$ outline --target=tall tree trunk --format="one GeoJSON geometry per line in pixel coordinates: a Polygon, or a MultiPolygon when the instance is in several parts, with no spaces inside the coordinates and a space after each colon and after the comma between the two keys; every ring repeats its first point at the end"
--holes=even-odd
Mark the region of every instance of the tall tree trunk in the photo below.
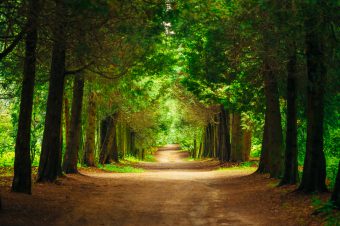
{"type": "Polygon", "coordinates": [[[25,57],[21,97],[19,119],[16,142],[15,149],[14,176],[12,184],[12,191],[31,194],[31,170],[30,147],[30,137],[32,116],[33,102],[34,86],[35,82],[36,62],[37,28],[38,30],[37,19],[39,12],[39,1],[31,0],[29,2],[29,7],[28,24],[29,28],[26,35],[25,53],[25,57]]]}
{"type": "Polygon", "coordinates": [[[242,146],[243,150],[242,151],[243,157],[243,161],[249,161],[251,148],[252,134],[251,130],[249,129],[244,129],[243,132],[243,142],[242,146]]]}
{"type": "Polygon", "coordinates": [[[196,134],[194,134],[193,146],[193,150],[192,157],[193,158],[195,159],[197,155],[197,143],[196,134]]]}
{"type": "Polygon", "coordinates": [[[323,34],[321,30],[323,25],[321,8],[323,7],[321,0],[313,6],[308,9],[309,13],[305,22],[306,40],[307,73],[308,74],[307,97],[307,135],[306,154],[302,179],[299,190],[309,193],[310,192],[323,192],[328,190],[325,184],[326,174],[326,164],[323,149],[323,134],[324,102],[324,83],[326,74],[324,46],[323,34]]]}
{"type": "Polygon", "coordinates": [[[231,161],[237,162],[240,161],[244,161],[243,155],[242,150],[243,152],[243,133],[241,125],[241,114],[239,113],[233,113],[232,122],[232,132],[231,151],[231,161]]]}
{"type": "Polygon", "coordinates": [[[64,114],[65,130],[65,142],[67,145],[68,141],[70,128],[70,113],[69,102],[68,98],[64,95],[64,106],[63,104],[64,110],[64,114]]]}
{"type": "Polygon", "coordinates": [[[95,141],[96,121],[96,110],[95,93],[91,92],[89,97],[88,106],[88,124],[86,132],[86,137],[84,155],[84,164],[88,166],[95,166],[95,141]]]}
{"type": "Polygon", "coordinates": [[[61,119],[62,103],[64,88],[65,60],[66,41],[65,36],[65,25],[64,21],[66,12],[63,0],[55,0],[56,4],[56,10],[54,30],[54,41],[53,45],[51,66],[49,88],[45,121],[45,125],[43,137],[42,146],[37,179],[38,182],[48,181],[52,182],[56,180],[58,173],[58,165],[59,163],[58,158],[60,150],[60,133],[61,119]]]}
{"type": "Polygon", "coordinates": [[[225,121],[224,126],[225,126],[224,131],[225,129],[225,135],[224,139],[225,144],[224,146],[225,150],[223,152],[224,154],[223,161],[230,161],[231,154],[231,150],[230,131],[230,114],[228,110],[226,110],[223,108],[223,117],[225,121]]]}
{"type": "Polygon", "coordinates": [[[81,138],[81,117],[83,101],[84,83],[84,79],[82,75],[75,75],[74,79],[73,90],[72,108],[71,112],[71,116],[70,131],[67,145],[66,146],[66,151],[64,156],[63,167],[64,172],[68,174],[74,173],[78,172],[77,168],[78,156],[81,138]]]}
{"type": "Polygon", "coordinates": [[[266,114],[269,114],[265,119],[269,121],[265,122],[268,126],[268,131],[267,142],[269,154],[269,173],[272,178],[278,178],[282,176],[283,172],[284,155],[283,150],[283,139],[281,122],[281,118],[278,89],[276,76],[274,75],[272,70],[269,65],[265,65],[264,80],[264,87],[266,99],[266,114]]]}
{"type": "Polygon", "coordinates": [[[339,161],[338,171],[335,184],[334,189],[334,190],[331,197],[331,201],[335,207],[335,208],[340,209],[340,163],[339,161]]]}
{"type": "Polygon", "coordinates": [[[291,54],[287,67],[287,118],[286,144],[285,155],[285,160],[284,175],[279,185],[292,184],[296,184],[298,181],[298,160],[297,137],[297,120],[296,97],[296,54],[294,49],[292,56],[291,54]]]}
{"type": "Polygon", "coordinates": [[[136,153],[135,152],[136,147],[135,142],[136,139],[135,138],[135,133],[136,132],[132,131],[130,133],[131,140],[130,138],[130,153],[132,154],[136,153]]]}
{"type": "Polygon", "coordinates": [[[111,153],[111,157],[112,155],[111,159],[115,162],[119,162],[118,150],[117,137],[116,119],[114,122],[114,130],[113,141],[112,146],[110,151],[111,153]]]}
{"type": "Polygon", "coordinates": [[[103,120],[102,125],[103,128],[102,135],[105,138],[102,138],[102,144],[99,161],[102,164],[107,164],[111,163],[113,155],[113,149],[115,137],[116,136],[115,131],[116,114],[112,115],[114,116],[109,116],[103,120]],[[105,130],[106,127],[106,132],[105,130]]]}
{"type": "Polygon", "coordinates": [[[229,121],[229,114],[225,109],[223,105],[221,105],[220,108],[219,120],[218,131],[218,157],[221,162],[224,162],[229,161],[230,156],[231,152],[230,136],[229,121]]]}
{"type": "Polygon", "coordinates": [[[262,141],[261,154],[259,164],[259,166],[256,172],[266,174],[264,173],[269,173],[270,169],[269,162],[268,136],[269,136],[269,126],[267,109],[266,108],[265,116],[264,129],[262,141]]]}
{"type": "MultiPolygon", "coordinates": [[[[61,164],[62,164],[62,160],[63,144],[63,127],[61,123],[60,130],[60,150],[58,156],[58,162],[57,167],[58,165],[57,174],[58,177],[63,175],[61,164]]],[[[62,117],[61,115],[61,121],[62,119],[63,115],[62,117]]]]}

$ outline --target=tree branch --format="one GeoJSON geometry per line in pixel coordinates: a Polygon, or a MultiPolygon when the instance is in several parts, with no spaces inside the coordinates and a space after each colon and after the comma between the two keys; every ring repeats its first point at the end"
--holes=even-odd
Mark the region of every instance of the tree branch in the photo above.
{"type": "Polygon", "coordinates": [[[94,62],[94,61],[91,62],[77,69],[73,70],[66,70],[64,73],[64,75],[75,75],[79,73],[80,73],[88,68],[95,63],[94,62]]]}
{"type": "Polygon", "coordinates": [[[16,37],[10,45],[0,53],[0,61],[4,58],[11,52],[12,52],[17,45],[23,38],[25,33],[25,29],[23,29],[16,37]]]}

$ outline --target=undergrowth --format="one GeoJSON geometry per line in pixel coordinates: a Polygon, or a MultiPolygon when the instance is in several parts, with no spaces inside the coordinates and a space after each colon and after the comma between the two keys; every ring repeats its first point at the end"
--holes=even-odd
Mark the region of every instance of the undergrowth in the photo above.
{"type": "Polygon", "coordinates": [[[314,215],[319,215],[323,218],[325,222],[325,226],[340,226],[340,211],[336,210],[332,203],[329,201],[323,201],[317,197],[315,196],[313,197],[312,198],[312,206],[316,209],[313,214],[314,215]]]}

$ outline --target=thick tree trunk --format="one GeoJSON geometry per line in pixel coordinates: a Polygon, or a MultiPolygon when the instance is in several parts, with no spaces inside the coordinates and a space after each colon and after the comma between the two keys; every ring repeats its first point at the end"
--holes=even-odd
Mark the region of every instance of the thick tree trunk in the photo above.
{"type": "Polygon", "coordinates": [[[311,7],[309,15],[305,23],[306,37],[306,46],[307,68],[308,79],[307,94],[307,137],[306,154],[302,179],[299,190],[309,193],[312,192],[323,192],[328,190],[325,184],[326,174],[326,164],[323,149],[323,134],[324,102],[324,83],[326,74],[324,46],[324,43],[321,32],[322,21],[320,21],[321,16],[318,7],[322,7],[320,2],[313,7],[311,7]]]}
{"type": "Polygon", "coordinates": [[[86,137],[84,155],[84,164],[88,166],[95,166],[95,141],[96,121],[96,110],[95,93],[91,92],[88,103],[88,124],[86,132],[86,137]]]}
{"type": "Polygon", "coordinates": [[[298,181],[298,160],[297,137],[297,120],[296,97],[296,54],[294,49],[294,53],[290,57],[287,67],[287,74],[288,72],[287,81],[287,122],[286,141],[285,160],[284,175],[279,185],[292,184],[296,184],[298,181]]]}
{"type": "Polygon", "coordinates": [[[242,152],[243,150],[243,133],[241,125],[241,114],[237,113],[233,113],[232,122],[232,127],[231,154],[231,161],[235,162],[244,161],[244,156],[242,152]]]}
{"type": "Polygon", "coordinates": [[[35,0],[29,0],[29,9],[28,22],[29,28],[26,35],[25,57],[21,97],[19,119],[18,126],[15,149],[14,176],[12,186],[12,191],[31,194],[31,170],[30,147],[30,138],[32,115],[33,103],[34,85],[35,81],[36,61],[37,30],[37,19],[39,12],[39,1],[35,0]]]}
{"type": "Polygon", "coordinates": [[[63,0],[56,0],[56,12],[54,32],[54,40],[52,54],[49,89],[45,121],[45,125],[43,137],[41,155],[39,165],[37,181],[39,182],[48,181],[52,182],[56,180],[58,173],[58,165],[59,163],[58,158],[60,150],[60,133],[61,119],[62,103],[64,87],[65,61],[65,52],[66,48],[64,15],[66,11],[63,0]]]}
{"type": "Polygon", "coordinates": [[[281,121],[281,117],[279,100],[279,96],[277,82],[276,78],[269,66],[267,66],[264,76],[264,87],[266,99],[266,114],[268,114],[268,117],[266,117],[267,122],[265,122],[268,126],[268,131],[267,142],[269,154],[269,173],[272,178],[278,178],[282,176],[283,172],[284,159],[283,144],[283,139],[281,121]]]}
{"type": "Polygon", "coordinates": [[[80,75],[76,75],[74,78],[73,91],[72,108],[71,113],[70,130],[69,135],[68,142],[66,146],[66,151],[64,156],[63,167],[63,171],[68,174],[74,173],[78,172],[77,168],[78,156],[81,138],[81,117],[83,101],[84,83],[84,78],[80,75]]]}
{"type": "Polygon", "coordinates": [[[334,190],[331,197],[331,201],[335,207],[335,208],[340,209],[340,163],[339,161],[338,171],[335,184],[334,190]]]}

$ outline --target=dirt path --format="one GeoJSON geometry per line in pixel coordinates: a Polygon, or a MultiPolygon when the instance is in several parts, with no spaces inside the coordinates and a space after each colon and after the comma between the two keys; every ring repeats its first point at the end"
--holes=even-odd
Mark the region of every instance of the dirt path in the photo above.
{"type": "MultiPolygon", "coordinates": [[[[58,185],[52,184],[35,185],[33,196],[9,193],[4,194],[4,210],[0,215],[0,225],[115,225],[120,226],[129,225],[133,226],[188,225],[229,225],[233,226],[244,225],[319,225],[311,224],[312,220],[306,221],[308,213],[301,211],[297,213],[286,203],[282,195],[282,190],[273,189],[273,185],[264,176],[252,175],[253,170],[213,170],[219,164],[214,161],[191,162],[186,160],[187,154],[177,150],[160,150],[156,155],[157,163],[142,163],[138,165],[149,170],[143,173],[129,173],[123,174],[102,172],[97,170],[91,171],[82,171],[82,175],[76,175],[68,176],[60,181],[58,185]]],[[[302,202],[307,200],[296,200],[302,202]]]]}

